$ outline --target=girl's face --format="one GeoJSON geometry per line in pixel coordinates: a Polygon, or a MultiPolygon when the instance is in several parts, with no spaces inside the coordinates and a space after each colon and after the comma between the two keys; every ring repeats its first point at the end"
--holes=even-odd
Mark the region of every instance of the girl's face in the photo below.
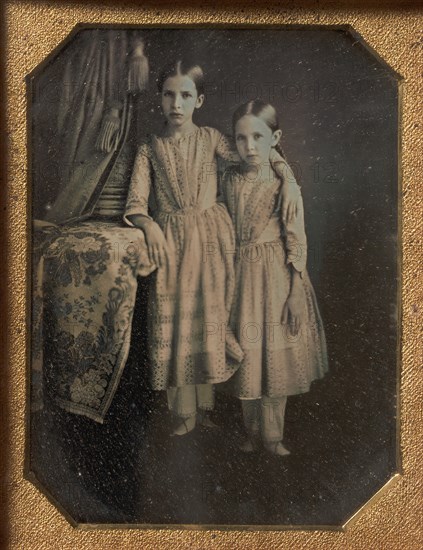
{"type": "Polygon", "coordinates": [[[203,95],[198,96],[196,86],[192,79],[188,76],[176,75],[166,79],[163,85],[161,97],[162,110],[169,124],[174,127],[180,127],[187,123],[192,123],[192,117],[194,110],[200,108],[203,103],[204,99],[203,95]]]}
{"type": "Polygon", "coordinates": [[[235,139],[238,152],[242,160],[249,165],[260,165],[268,163],[271,149],[277,144],[281,136],[281,130],[273,132],[265,122],[260,118],[254,115],[246,115],[237,121],[235,128],[235,139]]]}

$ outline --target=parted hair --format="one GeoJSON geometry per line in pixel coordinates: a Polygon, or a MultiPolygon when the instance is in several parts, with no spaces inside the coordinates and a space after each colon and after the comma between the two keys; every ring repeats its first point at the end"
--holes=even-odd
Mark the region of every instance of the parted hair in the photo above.
{"type": "MultiPolygon", "coordinates": [[[[279,122],[276,110],[271,104],[267,103],[260,99],[254,99],[243,104],[238,107],[233,114],[232,123],[233,134],[235,135],[235,130],[236,124],[243,116],[252,115],[262,119],[270,129],[273,132],[280,130],[279,122]]],[[[283,158],[286,158],[281,145],[281,139],[274,148],[280,153],[283,158]]]]}
{"type": "Polygon", "coordinates": [[[198,95],[204,94],[204,89],[205,85],[204,80],[204,73],[202,68],[198,64],[192,63],[184,59],[177,59],[167,64],[161,71],[157,80],[158,91],[162,93],[165,81],[169,78],[177,75],[188,76],[194,83],[196,87],[198,95]]]}

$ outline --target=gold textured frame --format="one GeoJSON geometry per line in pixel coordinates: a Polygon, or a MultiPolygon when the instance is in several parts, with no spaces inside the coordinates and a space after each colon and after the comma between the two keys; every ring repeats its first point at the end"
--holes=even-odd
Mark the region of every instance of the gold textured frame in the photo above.
{"type": "MultiPolygon", "coordinates": [[[[419,184],[421,171],[422,119],[420,109],[419,86],[422,80],[419,63],[423,42],[421,34],[422,11],[414,6],[400,8],[400,3],[376,7],[348,7],[343,3],[305,2],[301,5],[272,6],[271,2],[260,8],[253,4],[215,9],[206,5],[173,7],[110,3],[72,3],[64,4],[19,0],[7,0],[6,5],[5,119],[7,134],[8,185],[3,220],[7,231],[9,248],[8,261],[0,263],[4,280],[8,276],[8,293],[9,317],[7,346],[3,345],[6,369],[2,371],[1,384],[3,403],[0,427],[2,437],[7,439],[6,471],[1,484],[1,501],[7,512],[2,526],[10,548],[165,548],[348,548],[406,548],[412,550],[420,548],[423,536],[419,511],[419,496],[423,482],[422,469],[418,454],[423,422],[419,410],[422,397],[422,380],[419,376],[422,354],[421,332],[423,282],[417,271],[422,259],[421,245],[423,192],[419,184]],[[27,280],[27,210],[28,204],[25,78],[70,32],[79,22],[124,24],[211,23],[351,25],[394,70],[403,76],[402,138],[402,291],[402,316],[401,433],[402,475],[397,475],[350,520],[345,531],[304,532],[298,529],[282,532],[271,531],[155,530],[131,531],[74,529],[57,509],[24,476],[24,451],[26,431],[26,356],[28,343],[25,300],[27,280]]],[[[6,157],[6,146],[1,152],[6,157]]]]}

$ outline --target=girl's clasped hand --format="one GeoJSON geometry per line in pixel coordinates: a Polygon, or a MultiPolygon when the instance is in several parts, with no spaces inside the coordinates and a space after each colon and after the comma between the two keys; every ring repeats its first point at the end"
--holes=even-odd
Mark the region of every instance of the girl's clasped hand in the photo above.
{"type": "Polygon", "coordinates": [[[294,273],[293,275],[292,288],[287,300],[284,305],[281,319],[282,325],[288,327],[291,335],[295,337],[300,333],[301,327],[305,321],[306,312],[304,307],[305,301],[304,289],[303,288],[300,281],[298,281],[298,274],[294,273]]]}

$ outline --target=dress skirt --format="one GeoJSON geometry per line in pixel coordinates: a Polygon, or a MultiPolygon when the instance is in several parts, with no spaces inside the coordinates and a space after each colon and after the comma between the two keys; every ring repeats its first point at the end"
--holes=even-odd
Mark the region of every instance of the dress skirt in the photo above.
{"type": "Polygon", "coordinates": [[[325,336],[322,322],[318,308],[314,291],[306,271],[302,271],[302,283],[304,291],[304,302],[305,320],[296,336],[291,335],[288,324],[282,324],[283,309],[290,291],[290,266],[287,262],[283,239],[277,239],[272,241],[249,243],[239,248],[236,269],[235,299],[232,311],[230,325],[240,343],[245,355],[239,368],[230,382],[231,391],[239,398],[254,399],[264,396],[277,397],[308,392],[312,381],[323,377],[328,369],[325,336]]]}
{"type": "Polygon", "coordinates": [[[154,273],[149,295],[149,355],[153,367],[150,377],[152,388],[157,390],[194,384],[212,384],[226,381],[236,371],[236,363],[226,363],[225,348],[230,310],[235,286],[233,260],[235,245],[233,227],[226,208],[222,203],[217,203],[204,210],[179,211],[175,213],[158,213],[156,220],[164,232],[169,250],[169,262],[154,273]]]}

